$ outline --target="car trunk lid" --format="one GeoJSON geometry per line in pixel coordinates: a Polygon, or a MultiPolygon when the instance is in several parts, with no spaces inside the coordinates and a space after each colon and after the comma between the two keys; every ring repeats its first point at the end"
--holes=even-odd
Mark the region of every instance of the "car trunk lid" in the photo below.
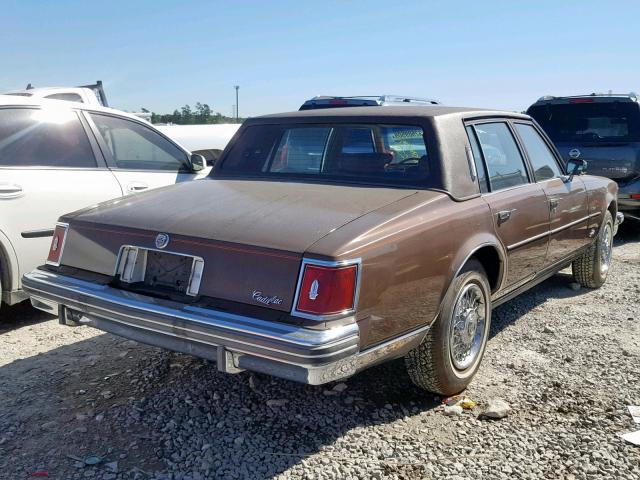
{"type": "Polygon", "coordinates": [[[123,244],[203,258],[204,266],[200,295],[287,311],[291,309],[302,255],[310,245],[344,225],[366,214],[414,193],[414,190],[305,183],[207,179],[117,199],[70,216],[70,230],[63,258],[64,265],[111,275],[116,271],[116,259],[123,244]],[[170,242],[162,248],[155,244],[158,234],[167,234],[170,242]]]}

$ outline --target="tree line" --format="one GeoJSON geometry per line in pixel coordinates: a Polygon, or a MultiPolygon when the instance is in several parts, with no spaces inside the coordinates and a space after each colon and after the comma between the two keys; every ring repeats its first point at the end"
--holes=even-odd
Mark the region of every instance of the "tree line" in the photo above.
{"type": "Polygon", "coordinates": [[[179,109],[175,109],[173,113],[169,114],[157,114],[142,107],[142,111],[146,113],[151,113],[151,123],[155,124],[162,123],[170,123],[183,125],[198,124],[242,123],[245,119],[243,118],[236,119],[236,118],[223,115],[219,112],[214,113],[208,104],[197,102],[193,110],[189,104],[185,105],[179,109]]]}

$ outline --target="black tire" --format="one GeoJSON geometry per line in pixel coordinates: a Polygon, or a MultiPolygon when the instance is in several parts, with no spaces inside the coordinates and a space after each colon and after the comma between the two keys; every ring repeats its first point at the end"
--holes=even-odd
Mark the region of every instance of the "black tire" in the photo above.
{"type": "Polygon", "coordinates": [[[591,245],[580,257],[573,261],[572,266],[573,278],[582,286],[588,288],[600,288],[605,282],[610,269],[611,255],[614,229],[613,218],[610,212],[606,211],[603,221],[598,234],[595,240],[591,245]],[[608,260],[605,266],[603,256],[607,255],[608,248],[608,260]]]}
{"type": "MultiPolygon", "coordinates": [[[[482,359],[489,334],[491,319],[491,291],[484,268],[477,260],[471,258],[453,281],[444,299],[442,310],[420,345],[406,355],[405,362],[408,373],[414,384],[428,391],[447,396],[459,393],[465,389],[471,381],[478,369],[482,359]],[[482,337],[477,351],[471,364],[463,368],[458,368],[453,357],[451,341],[453,329],[454,313],[459,299],[469,289],[473,289],[474,294],[482,293],[484,304],[482,309],[485,317],[484,324],[481,329],[482,337]]],[[[475,331],[476,335],[480,330],[476,325],[475,331]]]]}

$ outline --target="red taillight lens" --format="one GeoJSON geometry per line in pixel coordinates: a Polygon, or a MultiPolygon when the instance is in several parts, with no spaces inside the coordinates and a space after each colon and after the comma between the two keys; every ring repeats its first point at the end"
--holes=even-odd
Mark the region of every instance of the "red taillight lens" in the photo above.
{"type": "Polygon", "coordinates": [[[59,265],[66,238],[68,228],[68,224],[57,224],[55,228],[53,236],[50,247],[49,253],[47,258],[46,263],[52,265],[57,266],[59,265]]]}
{"type": "Polygon", "coordinates": [[[330,105],[347,105],[348,103],[348,101],[343,99],[331,99],[329,102],[330,105]]]}
{"type": "Polygon", "coordinates": [[[592,103],[595,101],[592,99],[587,99],[582,98],[578,99],[572,99],[568,102],[573,104],[580,103],[592,103]]]}
{"type": "Polygon", "coordinates": [[[297,301],[296,310],[303,313],[315,315],[330,315],[354,309],[358,265],[339,266],[335,267],[306,264],[304,268],[297,301]]]}
{"type": "Polygon", "coordinates": [[[640,199],[640,193],[638,194],[631,194],[630,197],[632,199],[640,199]]]}

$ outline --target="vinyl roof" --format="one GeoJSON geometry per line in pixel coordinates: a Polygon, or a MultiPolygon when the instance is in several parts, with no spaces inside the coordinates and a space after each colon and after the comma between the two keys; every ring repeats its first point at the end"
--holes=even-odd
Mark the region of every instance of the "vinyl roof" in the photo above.
{"type": "Polygon", "coordinates": [[[346,107],[288,112],[266,115],[253,118],[258,119],[276,119],[285,118],[289,119],[302,118],[307,119],[311,118],[350,117],[427,117],[456,116],[502,116],[528,118],[527,116],[519,113],[479,108],[442,106],[438,105],[420,106],[377,106],[355,107],[346,107]]]}

